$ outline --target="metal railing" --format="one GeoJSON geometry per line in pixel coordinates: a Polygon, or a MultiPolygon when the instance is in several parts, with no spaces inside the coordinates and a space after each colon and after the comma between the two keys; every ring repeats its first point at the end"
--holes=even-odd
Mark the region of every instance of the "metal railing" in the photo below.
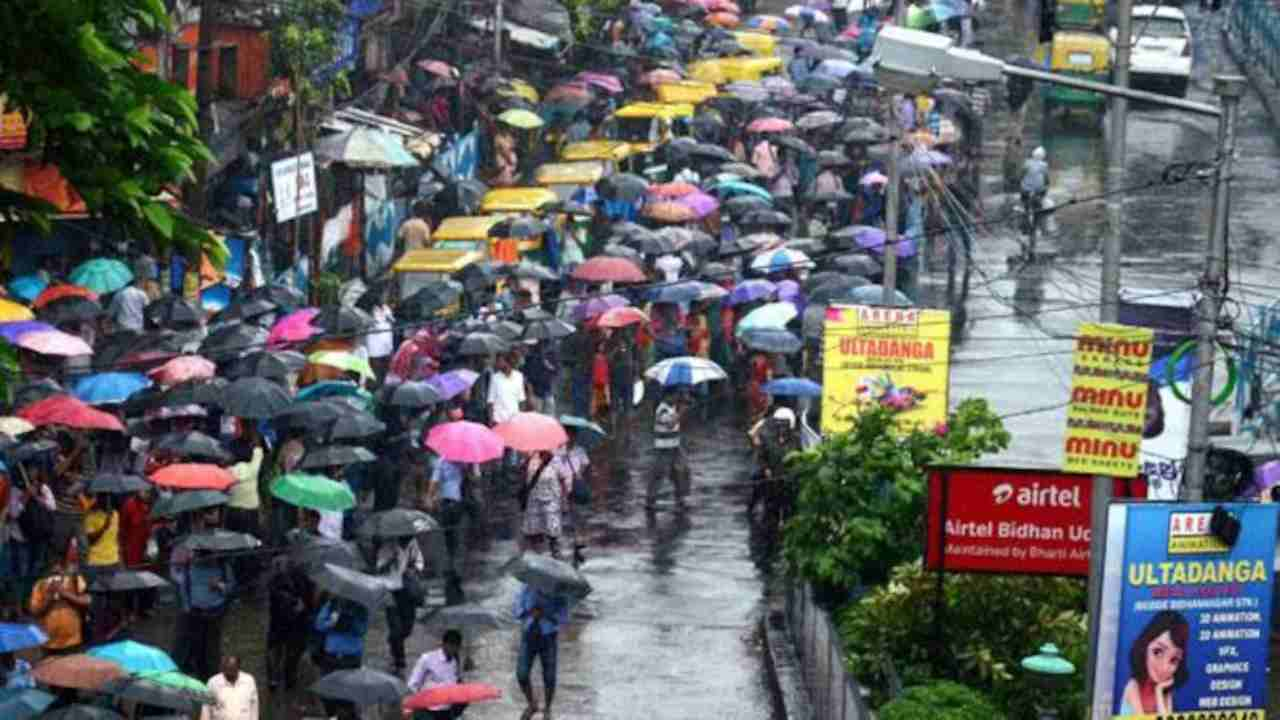
{"type": "Polygon", "coordinates": [[[863,699],[858,685],[845,667],[843,649],[839,635],[828,613],[814,602],[812,590],[807,584],[792,584],[787,591],[785,608],[787,627],[798,656],[801,675],[809,697],[813,720],[870,720],[872,716],[863,699]]]}
{"type": "Polygon", "coordinates": [[[1273,0],[1231,0],[1228,22],[1231,34],[1239,44],[1239,48],[1250,62],[1257,62],[1266,72],[1273,83],[1280,85],[1280,9],[1273,0]]]}

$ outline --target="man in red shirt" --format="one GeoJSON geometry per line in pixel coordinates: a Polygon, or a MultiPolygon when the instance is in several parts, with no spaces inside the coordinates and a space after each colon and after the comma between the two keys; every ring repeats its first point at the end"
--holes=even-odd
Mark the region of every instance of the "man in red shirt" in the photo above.
{"type": "MultiPolygon", "coordinates": [[[[149,491],[130,494],[119,509],[120,537],[123,563],[127,569],[142,569],[146,564],[146,548],[152,532],[151,506],[149,491]]],[[[133,599],[135,611],[148,612],[153,599],[150,591],[138,595],[133,599]]]]}

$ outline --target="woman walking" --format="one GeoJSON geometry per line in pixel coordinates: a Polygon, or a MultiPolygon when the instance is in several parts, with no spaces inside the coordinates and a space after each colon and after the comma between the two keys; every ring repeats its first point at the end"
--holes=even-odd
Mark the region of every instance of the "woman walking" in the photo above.
{"type": "Polygon", "coordinates": [[[559,558],[563,501],[567,495],[565,465],[556,461],[550,451],[540,451],[532,455],[526,466],[526,478],[523,490],[525,501],[523,528],[526,549],[532,548],[540,552],[543,537],[547,539],[549,551],[552,557],[559,558]]]}

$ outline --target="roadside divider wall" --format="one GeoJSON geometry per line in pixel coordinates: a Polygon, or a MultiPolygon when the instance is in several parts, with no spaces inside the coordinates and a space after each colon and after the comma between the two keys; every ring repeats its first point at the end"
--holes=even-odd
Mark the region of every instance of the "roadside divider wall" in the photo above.
{"type": "Polygon", "coordinates": [[[844,661],[844,651],[839,634],[829,614],[815,602],[812,589],[808,584],[792,583],[787,590],[785,608],[786,624],[799,661],[800,673],[809,696],[813,720],[871,720],[873,716],[862,697],[861,690],[856,681],[847,671],[844,661]]]}

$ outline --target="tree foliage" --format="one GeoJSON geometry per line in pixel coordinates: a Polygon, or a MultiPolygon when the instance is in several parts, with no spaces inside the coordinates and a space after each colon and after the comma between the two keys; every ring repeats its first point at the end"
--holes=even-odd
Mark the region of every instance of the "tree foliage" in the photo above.
{"type": "Polygon", "coordinates": [[[1007,447],[1010,437],[984,400],[971,398],[961,403],[950,416],[948,426],[929,431],[901,432],[893,409],[873,405],[855,417],[849,431],[834,435],[815,448],[789,457],[787,467],[799,487],[794,513],[784,529],[783,554],[789,571],[821,588],[842,593],[886,580],[892,567],[919,557],[923,549],[923,527],[926,466],[934,464],[965,463],[1007,447]]]}
{"type": "MultiPolygon", "coordinates": [[[[188,91],[140,68],[140,57],[134,51],[134,35],[153,35],[170,24],[162,0],[44,0],[0,5],[0,24],[6,35],[0,42],[0,91],[9,109],[19,109],[29,117],[29,146],[47,163],[55,166],[83,198],[91,212],[121,226],[130,237],[149,237],[194,258],[202,248],[216,264],[224,263],[227,250],[208,233],[157,197],[190,179],[197,159],[211,160],[210,152],[199,139],[196,102],[188,91]]],[[[8,219],[31,224],[48,231],[55,208],[18,192],[0,193],[0,213],[8,219]]]]}
{"type": "MultiPolygon", "coordinates": [[[[314,107],[327,102],[334,90],[346,90],[346,73],[336,73],[326,82],[316,82],[312,75],[336,59],[340,51],[339,31],[345,15],[345,5],[339,0],[290,0],[281,4],[271,32],[273,72],[288,78],[291,86],[291,103],[300,105],[304,132],[308,126],[307,115],[314,107]]],[[[296,129],[291,125],[298,117],[290,113],[281,131],[288,133],[287,137],[280,138],[284,144],[291,144],[296,129]]]]}
{"type": "Polygon", "coordinates": [[[880,720],[1004,720],[1005,716],[998,711],[990,700],[977,691],[953,682],[941,681],[909,688],[898,698],[880,708],[879,716],[880,720]]]}
{"type": "Polygon", "coordinates": [[[576,41],[580,43],[591,43],[596,32],[606,20],[616,16],[621,9],[627,6],[627,0],[562,0],[562,4],[568,12],[576,41]]]}

